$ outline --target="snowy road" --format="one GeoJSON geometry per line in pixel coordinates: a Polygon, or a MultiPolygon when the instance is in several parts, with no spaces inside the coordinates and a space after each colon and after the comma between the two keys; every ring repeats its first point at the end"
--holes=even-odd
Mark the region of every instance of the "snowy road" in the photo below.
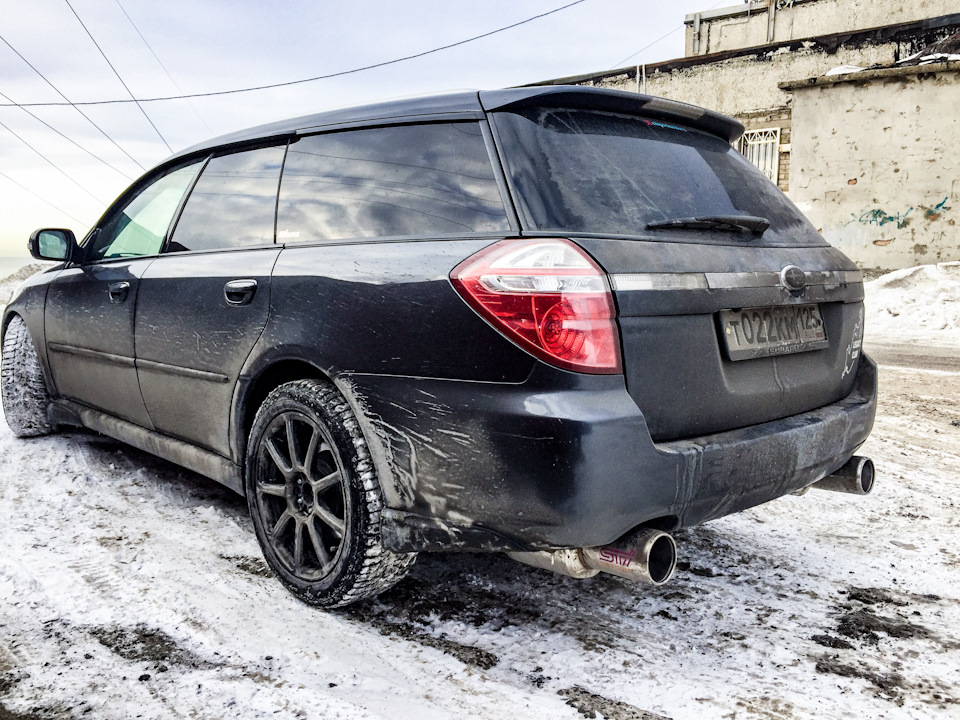
{"type": "Polygon", "coordinates": [[[883,395],[874,434],[862,450],[877,462],[878,488],[866,499],[811,490],[677,535],[682,566],[672,583],[655,590],[607,576],[579,582],[491,555],[423,555],[409,578],[378,600],[340,612],[322,612],[297,602],[265,571],[243,501],[212,482],[103,438],[78,433],[21,442],[0,422],[0,720],[175,718],[552,718],[724,718],[960,718],[960,364],[953,346],[877,345],[883,395]]]}

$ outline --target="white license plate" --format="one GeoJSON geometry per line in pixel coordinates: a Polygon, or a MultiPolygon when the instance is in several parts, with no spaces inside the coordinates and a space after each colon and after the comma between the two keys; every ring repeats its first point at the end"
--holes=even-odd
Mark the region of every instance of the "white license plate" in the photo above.
{"type": "Polygon", "coordinates": [[[736,310],[722,310],[719,315],[721,331],[730,360],[740,360],[810,351],[829,347],[819,305],[806,305],[747,308],[736,310]]]}

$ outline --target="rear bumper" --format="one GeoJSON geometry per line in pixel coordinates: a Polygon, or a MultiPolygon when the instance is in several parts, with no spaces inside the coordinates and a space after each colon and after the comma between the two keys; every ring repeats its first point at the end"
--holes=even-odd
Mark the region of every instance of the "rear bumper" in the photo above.
{"type": "Polygon", "coordinates": [[[356,375],[342,378],[341,386],[360,414],[380,475],[387,507],[383,515],[384,542],[395,551],[467,549],[514,550],[596,546],[612,542],[634,527],[653,521],[675,528],[694,525],[768,501],[810,485],[840,467],[866,439],[872,427],[876,408],[877,373],[874,362],[862,355],[852,392],[840,401],[812,411],[750,427],[687,440],[656,444],[651,440],[642,414],[627,392],[621,376],[587,376],[539,367],[521,384],[471,383],[413,378],[356,375]]]}
{"type": "Polygon", "coordinates": [[[871,359],[862,355],[852,392],[842,400],[812,411],[746,428],[684,441],[659,444],[658,451],[681,457],[679,518],[681,526],[691,526],[754,506],[799,490],[834,472],[848,460],[869,435],[875,418],[877,390],[877,367],[871,359]]]}

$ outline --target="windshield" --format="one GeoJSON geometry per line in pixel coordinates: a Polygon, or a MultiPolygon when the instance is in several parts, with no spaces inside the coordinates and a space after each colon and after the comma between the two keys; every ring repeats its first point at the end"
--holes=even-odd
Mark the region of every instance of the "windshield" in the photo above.
{"type": "Polygon", "coordinates": [[[691,228],[673,227],[647,229],[647,224],[706,216],[748,215],[766,219],[771,225],[757,245],[821,245],[825,242],[794,205],[764,175],[724,140],[700,131],[665,122],[603,111],[548,108],[530,108],[496,114],[495,121],[500,135],[507,172],[511,178],[525,226],[534,230],[630,235],[685,242],[741,241],[735,228],[724,232],[692,233],[691,228]]]}

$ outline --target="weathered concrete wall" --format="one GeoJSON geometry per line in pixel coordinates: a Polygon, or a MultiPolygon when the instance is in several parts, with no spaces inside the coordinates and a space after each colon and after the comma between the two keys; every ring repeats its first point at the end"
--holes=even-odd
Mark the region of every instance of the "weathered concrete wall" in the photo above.
{"type": "Polygon", "coordinates": [[[685,54],[689,56],[720,52],[824,35],[906,23],[960,12],[960,3],[956,0],[808,0],[795,0],[793,4],[776,10],[773,16],[773,37],[769,37],[770,15],[770,1],[757,2],[703,12],[699,26],[699,43],[696,38],[694,15],[686,16],[685,54]]]}
{"type": "Polygon", "coordinates": [[[853,75],[824,84],[793,86],[793,115],[791,197],[828,239],[864,268],[893,269],[960,258],[960,63],[869,73],[873,78],[857,81],[853,75]]]}
{"type": "MultiPolygon", "coordinates": [[[[791,96],[778,88],[778,83],[787,79],[819,76],[840,65],[851,64],[861,66],[893,63],[900,46],[895,42],[855,49],[843,47],[831,55],[813,44],[796,50],[785,48],[736,57],[726,60],[663,71],[656,69],[647,74],[647,93],[687,102],[736,116],[746,113],[786,106],[791,96]]],[[[587,84],[633,91],[637,88],[636,78],[624,74],[605,78],[587,84]]]]}

